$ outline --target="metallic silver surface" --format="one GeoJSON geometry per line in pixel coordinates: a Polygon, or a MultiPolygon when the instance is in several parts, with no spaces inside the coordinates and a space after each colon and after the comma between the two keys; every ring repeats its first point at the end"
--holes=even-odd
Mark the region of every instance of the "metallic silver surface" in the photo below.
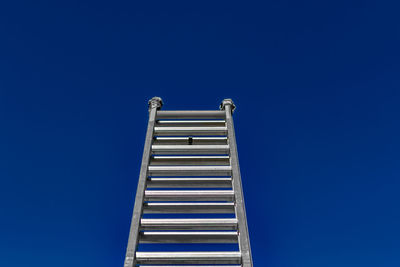
{"type": "Polygon", "coordinates": [[[196,166],[203,165],[230,165],[230,163],[229,156],[152,156],[151,158],[150,165],[192,165],[196,166]]]}
{"type": "Polygon", "coordinates": [[[252,263],[247,225],[232,115],[234,107],[232,100],[226,99],[222,102],[220,111],[159,111],[163,104],[161,98],[155,97],[149,101],[149,119],[131,226],[124,267],[218,267],[252,267],[252,263]],[[170,244],[175,243],[239,243],[239,251],[227,252],[146,252],[138,251],[138,243],[170,244]],[[165,214],[192,214],[193,219],[185,218],[173,218],[165,214]],[[159,214],[151,218],[143,218],[141,214],[159,214]],[[204,213],[215,214],[206,216],[215,218],[201,218],[204,213]]]}
{"type": "Polygon", "coordinates": [[[225,126],[225,120],[161,120],[156,122],[156,127],[161,127],[165,126],[170,127],[181,126],[188,127],[192,126],[197,127],[202,126],[200,127],[209,126],[225,126]]]}
{"type": "Polygon", "coordinates": [[[234,200],[234,192],[231,190],[146,190],[144,198],[145,201],[228,201],[230,202],[234,200]]]}
{"type": "Polygon", "coordinates": [[[169,155],[199,155],[201,154],[212,155],[212,154],[219,155],[229,154],[229,145],[152,145],[152,154],[169,155]]]}
{"type": "Polygon", "coordinates": [[[142,213],[142,206],[146,184],[148,167],[150,159],[151,151],[151,145],[153,138],[153,132],[155,120],[157,109],[161,108],[162,104],[161,98],[155,97],[149,101],[149,118],[143,153],[141,166],[135,201],[130,230],[126,254],[124,263],[124,267],[133,267],[136,265],[135,256],[135,252],[137,248],[138,242],[138,236],[139,230],[140,220],[142,213]]]}
{"type": "Polygon", "coordinates": [[[208,219],[201,218],[195,219],[179,219],[175,218],[173,219],[141,219],[141,229],[144,230],[237,230],[237,224],[238,223],[236,218],[208,219]]]}
{"type": "Polygon", "coordinates": [[[240,265],[208,265],[139,265],[139,267],[243,267],[240,265]]]}
{"type": "Polygon", "coordinates": [[[151,176],[231,176],[231,166],[148,166],[148,175],[151,176]]]}
{"type": "Polygon", "coordinates": [[[219,136],[223,135],[222,136],[226,135],[227,131],[226,127],[155,127],[154,130],[154,135],[157,136],[219,136]]]}
{"type": "Polygon", "coordinates": [[[231,99],[225,99],[221,105],[221,109],[225,110],[226,114],[226,122],[228,130],[228,141],[230,148],[230,152],[232,171],[233,187],[235,194],[236,208],[235,208],[238,221],[239,235],[239,246],[242,256],[242,263],[243,267],[253,267],[252,260],[251,251],[249,238],[245,207],[242,186],[240,171],[236,141],[233,122],[232,113],[235,107],[231,99]]]}
{"type": "Polygon", "coordinates": [[[153,177],[148,179],[147,188],[232,188],[232,178],[155,178],[153,177]]]}
{"type": "Polygon", "coordinates": [[[156,119],[209,119],[224,119],[226,114],[222,111],[216,110],[208,110],[210,111],[204,110],[197,111],[195,110],[191,110],[189,111],[159,111],[158,110],[156,119]]]}
{"type": "Polygon", "coordinates": [[[140,233],[139,242],[142,243],[238,243],[238,236],[237,231],[223,231],[219,232],[213,231],[209,232],[201,231],[197,232],[179,231],[174,232],[166,231],[144,231],[140,233]]]}
{"type": "Polygon", "coordinates": [[[194,136],[192,137],[155,137],[153,143],[153,144],[158,145],[189,145],[190,143],[189,138],[191,141],[193,146],[194,145],[226,145],[227,143],[227,137],[198,137],[194,136]]]}
{"type": "Polygon", "coordinates": [[[163,102],[161,98],[159,97],[154,97],[148,101],[148,105],[149,111],[150,113],[151,109],[154,109],[159,110],[163,106],[163,102]]]}
{"type": "Polygon", "coordinates": [[[241,252],[136,252],[136,256],[138,264],[241,264],[241,252]]]}
{"type": "Polygon", "coordinates": [[[229,203],[225,203],[217,202],[214,203],[210,202],[172,202],[170,203],[143,203],[144,213],[149,214],[184,214],[229,214],[235,214],[235,205],[233,202],[229,203]]]}

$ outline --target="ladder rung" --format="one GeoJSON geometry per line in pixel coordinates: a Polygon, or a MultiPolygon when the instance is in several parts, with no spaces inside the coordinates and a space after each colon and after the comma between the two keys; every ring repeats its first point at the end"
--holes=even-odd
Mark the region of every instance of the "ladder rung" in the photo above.
{"type": "Polygon", "coordinates": [[[157,121],[156,127],[157,126],[164,126],[171,127],[182,126],[189,127],[208,126],[225,126],[225,120],[160,120],[162,121],[157,121]]]}
{"type": "Polygon", "coordinates": [[[228,154],[229,152],[229,145],[152,145],[152,153],[155,154],[228,154]]]}
{"type": "Polygon", "coordinates": [[[227,128],[225,127],[154,127],[154,135],[157,136],[210,136],[214,136],[227,135],[227,128]]]}
{"type": "Polygon", "coordinates": [[[141,219],[141,229],[144,230],[237,230],[237,218],[209,219],[179,219],[173,218],[175,219],[141,219]]]}
{"type": "Polygon", "coordinates": [[[232,188],[232,182],[231,178],[149,178],[147,182],[147,187],[150,188],[195,188],[232,188]]]}
{"type": "Polygon", "coordinates": [[[174,266],[168,265],[140,265],[137,267],[243,267],[240,265],[208,265],[172,265],[174,266]]]}
{"type": "MultiPolygon", "coordinates": [[[[227,144],[227,137],[192,137],[191,142],[192,145],[214,145],[227,144]]],[[[153,143],[154,144],[165,144],[163,145],[172,144],[177,145],[181,144],[188,145],[189,143],[189,137],[155,137],[153,143]]]]}
{"type": "Polygon", "coordinates": [[[230,165],[229,156],[153,156],[150,161],[150,165],[206,165],[230,165]]]}
{"type": "Polygon", "coordinates": [[[136,259],[138,264],[241,264],[241,252],[136,252],[136,259]]]}
{"type": "Polygon", "coordinates": [[[178,203],[143,203],[143,212],[147,214],[153,213],[164,214],[191,214],[195,213],[199,214],[203,213],[216,214],[231,214],[235,213],[235,207],[234,203],[212,203],[184,202],[178,203]]]}
{"type": "Polygon", "coordinates": [[[139,242],[142,243],[238,243],[238,236],[237,231],[227,231],[215,232],[217,231],[209,232],[201,231],[197,232],[175,231],[177,232],[163,231],[144,231],[140,233],[139,242]]]}
{"type": "Polygon", "coordinates": [[[234,201],[234,190],[145,190],[145,201],[205,201],[234,201]]]}
{"type": "Polygon", "coordinates": [[[148,166],[148,175],[151,176],[231,176],[231,166],[148,166]]]}
{"type": "Polygon", "coordinates": [[[156,118],[159,119],[224,119],[225,117],[225,111],[215,110],[201,110],[195,111],[197,110],[183,111],[165,111],[159,110],[161,111],[157,111],[156,118]]]}

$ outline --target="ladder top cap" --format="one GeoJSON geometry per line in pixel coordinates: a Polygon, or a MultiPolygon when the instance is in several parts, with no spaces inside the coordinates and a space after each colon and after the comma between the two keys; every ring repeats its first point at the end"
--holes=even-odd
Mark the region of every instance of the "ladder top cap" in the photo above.
{"type": "Polygon", "coordinates": [[[154,96],[156,97],[151,98],[148,103],[149,107],[149,111],[154,108],[160,109],[163,105],[163,103],[162,98],[154,96]]]}
{"type": "Polygon", "coordinates": [[[225,99],[221,102],[220,106],[220,110],[225,110],[225,106],[228,105],[232,106],[231,107],[231,111],[233,112],[236,108],[236,107],[232,99],[228,98],[229,99],[225,99]]]}

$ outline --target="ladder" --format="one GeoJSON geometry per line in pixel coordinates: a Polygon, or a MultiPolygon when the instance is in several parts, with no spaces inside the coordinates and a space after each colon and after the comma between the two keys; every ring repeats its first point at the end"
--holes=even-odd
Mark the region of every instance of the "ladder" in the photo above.
{"type": "Polygon", "coordinates": [[[149,102],[149,118],[130,231],[124,267],[182,267],[186,266],[209,267],[252,267],[252,261],[236,143],[232,115],[235,106],[230,98],[223,100],[219,110],[183,111],[167,111],[161,110],[163,103],[160,97],[153,97],[149,102]],[[139,244],[189,244],[193,243],[210,244],[237,244],[237,251],[181,251],[138,251],[139,244]],[[192,218],[202,214],[208,214],[206,218],[192,218]],[[179,214],[180,218],[172,218],[170,214],[179,214]],[[157,218],[147,218],[148,214],[152,215],[157,214],[157,218]],[[228,218],[217,216],[231,214],[228,218]]]}

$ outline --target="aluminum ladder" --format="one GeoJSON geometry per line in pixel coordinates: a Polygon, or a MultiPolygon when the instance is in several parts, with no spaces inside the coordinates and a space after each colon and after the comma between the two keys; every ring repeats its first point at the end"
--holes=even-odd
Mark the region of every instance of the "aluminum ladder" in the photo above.
{"type": "Polygon", "coordinates": [[[155,97],[149,101],[149,118],[130,231],[124,267],[144,266],[151,267],[182,267],[186,266],[209,267],[215,266],[226,267],[252,267],[252,260],[237,151],[232,114],[235,107],[231,99],[224,99],[220,106],[220,110],[203,111],[166,111],[160,110],[163,104],[161,98],[155,97]],[[238,251],[184,251],[178,252],[138,251],[138,246],[143,243],[168,244],[205,243],[234,243],[238,244],[238,251]],[[218,218],[171,218],[170,214],[191,214],[212,214],[218,218]],[[145,214],[161,214],[166,218],[145,218],[145,214]],[[222,218],[216,214],[231,214],[231,218],[222,218]]]}

